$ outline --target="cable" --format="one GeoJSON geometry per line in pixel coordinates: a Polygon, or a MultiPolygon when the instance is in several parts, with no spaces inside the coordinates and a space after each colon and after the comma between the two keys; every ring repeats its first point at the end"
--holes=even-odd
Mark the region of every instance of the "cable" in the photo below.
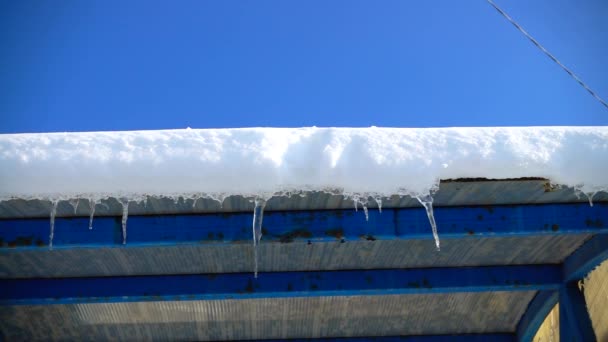
{"type": "Polygon", "coordinates": [[[546,55],[557,64],[566,72],[572,77],[584,88],[595,98],[608,109],[608,103],[605,101],[598,95],[588,86],[575,74],[563,64],[547,50],[535,39],[529,34],[516,22],[506,13],[500,8],[491,0],[486,1],[491,5],[504,17],[523,34],[536,46],[546,55]]]}

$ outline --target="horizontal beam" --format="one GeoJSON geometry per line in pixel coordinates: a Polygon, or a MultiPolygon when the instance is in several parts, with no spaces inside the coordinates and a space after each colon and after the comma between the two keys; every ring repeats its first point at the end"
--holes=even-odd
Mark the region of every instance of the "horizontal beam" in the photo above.
{"type": "MultiPolygon", "coordinates": [[[[515,335],[506,333],[488,333],[486,334],[470,334],[448,335],[430,335],[408,336],[393,336],[371,337],[358,337],[336,338],[315,338],[314,341],[325,342],[344,342],[348,341],[365,342],[441,342],[445,341],[458,342],[473,342],[477,341],[482,342],[490,341],[495,342],[507,342],[516,341],[515,335]]],[[[289,342],[310,342],[312,339],[289,339],[289,342]]],[[[258,340],[258,342],[274,342],[279,340],[258,340]]]]}
{"type": "Polygon", "coordinates": [[[527,266],[514,266],[373,270],[306,272],[285,272],[261,273],[257,279],[250,273],[237,273],[192,275],[68,278],[28,279],[0,279],[0,305],[118,302],[172,300],[205,300],[298,297],[410,294],[422,294],[464,292],[557,290],[561,283],[561,267],[553,265],[531,265],[527,266]]]}
{"type": "MultiPolygon", "coordinates": [[[[464,238],[513,236],[608,233],[608,203],[596,203],[593,208],[586,204],[558,204],[469,207],[444,207],[434,208],[440,238],[464,238]]],[[[386,239],[432,239],[431,230],[425,210],[421,208],[398,209],[370,210],[368,222],[362,210],[332,210],[268,212],[264,215],[262,243],[308,243],[386,239]]],[[[128,218],[127,233],[127,246],[223,243],[249,243],[251,239],[252,213],[220,213],[216,214],[188,215],[134,216],[128,218]]],[[[53,248],[123,246],[121,217],[99,217],[94,220],[93,229],[88,230],[88,217],[75,218],[57,218],[55,223],[53,248]]],[[[49,219],[12,219],[0,221],[0,251],[43,248],[49,245],[49,219]]]]}
{"type": "Polygon", "coordinates": [[[530,303],[526,311],[520,320],[517,327],[516,333],[517,341],[522,341],[527,342],[532,341],[538,330],[547,316],[558,302],[558,291],[539,291],[532,301],[530,303]]]}
{"type": "Polygon", "coordinates": [[[587,276],[593,269],[600,265],[603,261],[608,260],[608,234],[598,234],[590,239],[575,252],[565,260],[563,267],[564,279],[566,282],[570,282],[580,280],[587,276]]]}

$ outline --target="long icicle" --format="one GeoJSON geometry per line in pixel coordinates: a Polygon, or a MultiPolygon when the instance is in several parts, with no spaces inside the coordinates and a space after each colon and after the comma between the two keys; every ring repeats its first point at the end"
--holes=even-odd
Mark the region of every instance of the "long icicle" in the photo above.
{"type": "Polygon", "coordinates": [[[56,200],[52,200],[52,205],[50,213],[50,224],[49,245],[49,249],[53,250],[53,242],[54,234],[55,220],[58,203],[60,201],[56,200]]]}
{"type": "Polygon", "coordinates": [[[89,228],[90,230],[93,229],[93,221],[95,210],[96,205],[97,203],[94,199],[90,198],[89,201],[90,211],[89,224],[89,228]]]}
{"type": "Polygon", "coordinates": [[[263,215],[266,202],[264,199],[256,198],[254,202],[255,203],[253,219],[253,236],[254,258],[254,277],[257,278],[258,272],[258,246],[260,242],[262,235],[262,229],[263,215]]]}
{"type": "Polygon", "coordinates": [[[363,204],[362,204],[365,217],[366,222],[370,221],[369,220],[369,212],[367,207],[367,203],[363,204]]]}
{"type": "Polygon", "coordinates": [[[415,197],[424,207],[426,211],[432,230],[432,232],[437,250],[438,252],[440,249],[440,242],[438,234],[437,227],[434,216],[433,209],[433,200],[432,195],[428,194],[421,197],[417,196],[415,197]]]}
{"type": "Polygon", "coordinates": [[[122,205],[123,210],[122,221],[122,228],[123,240],[122,244],[126,246],[127,236],[127,227],[128,211],[129,203],[128,199],[123,198],[120,201],[122,205]]]}

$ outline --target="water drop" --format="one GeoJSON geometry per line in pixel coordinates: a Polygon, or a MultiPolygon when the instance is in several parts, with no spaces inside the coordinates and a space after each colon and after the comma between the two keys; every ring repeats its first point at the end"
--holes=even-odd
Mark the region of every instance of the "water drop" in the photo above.
{"type": "Polygon", "coordinates": [[[256,198],[254,202],[255,204],[253,216],[253,236],[254,258],[254,277],[257,278],[258,270],[258,246],[260,242],[262,235],[262,229],[263,215],[266,202],[264,199],[256,198]]]}
{"type": "Polygon", "coordinates": [[[369,221],[369,214],[368,209],[366,204],[362,204],[365,216],[366,221],[369,221]]]}
{"type": "Polygon", "coordinates": [[[49,249],[53,250],[53,246],[54,230],[56,213],[58,204],[58,200],[52,200],[52,205],[50,215],[50,224],[49,245],[49,249]]]}
{"type": "Polygon", "coordinates": [[[432,230],[433,235],[435,242],[436,247],[439,252],[440,249],[440,242],[437,230],[437,226],[435,220],[433,212],[433,205],[432,207],[433,200],[432,196],[429,194],[422,196],[416,196],[416,198],[424,207],[426,211],[432,230]]]}

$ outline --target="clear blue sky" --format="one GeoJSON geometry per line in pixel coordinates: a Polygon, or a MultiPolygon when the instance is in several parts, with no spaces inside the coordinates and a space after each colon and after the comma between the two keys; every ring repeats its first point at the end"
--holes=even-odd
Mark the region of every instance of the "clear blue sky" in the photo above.
{"type": "MultiPolygon", "coordinates": [[[[450,1],[363,1],[343,0],[321,1],[130,1],[7,1],[0,1],[0,132],[72,131],[265,126],[395,126],[400,127],[525,125],[608,125],[608,111],[518,32],[484,0],[450,1]]],[[[608,0],[495,0],[515,19],[604,98],[608,96],[608,0]]]]}

